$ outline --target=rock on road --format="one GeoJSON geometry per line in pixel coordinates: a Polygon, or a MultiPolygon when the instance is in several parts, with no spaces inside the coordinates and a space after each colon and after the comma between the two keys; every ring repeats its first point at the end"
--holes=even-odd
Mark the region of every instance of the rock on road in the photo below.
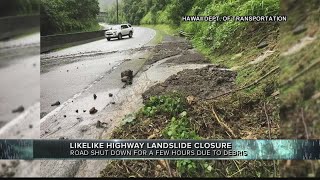
{"type": "Polygon", "coordinates": [[[148,28],[134,27],[134,34],[133,38],[124,37],[122,40],[114,39],[111,42],[104,39],[72,47],[46,54],[41,54],[41,78],[41,107],[42,117],[57,107],[51,107],[51,104],[57,101],[64,102],[78,94],[85,91],[96,82],[105,77],[107,72],[111,71],[125,60],[131,59],[137,55],[136,53],[128,50],[132,49],[139,48],[150,42],[155,35],[155,31],[148,28]],[[107,53],[112,52],[110,54],[95,56],[99,52],[107,53]],[[81,55],[85,54],[88,56],[82,57],[81,55]]]}
{"type": "MultiPolygon", "coordinates": [[[[50,53],[41,55],[41,74],[40,78],[41,84],[41,113],[43,117],[40,122],[40,137],[44,139],[56,139],[60,138],[77,139],[99,139],[104,128],[96,128],[97,120],[106,121],[106,117],[110,117],[106,109],[116,109],[120,98],[126,96],[126,92],[121,93],[123,84],[120,79],[121,72],[128,69],[132,69],[135,73],[143,66],[145,59],[148,53],[148,49],[138,49],[149,43],[156,34],[154,30],[146,28],[135,27],[134,36],[130,39],[126,37],[122,40],[118,40],[108,41],[104,39],[50,53]],[[94,106],[99,112],[90,115],[89,111],[94,106]],[[59,106],[50,106],[57,101],[61,101],[59,106]],[[112,97],[108,96],[110,92],[114,95],[112,97]],[[92,95],[96,94],[96,100],[92,95]],[[106,53],[101,55],[100,53],[106,53]]],[[[53,177],[74,176],[79,173],[78,170],[82,165],[88,166],[89,164],[77,161],[65,161],[58,160],[54,161],[41,161],[41,176],[53,177]]],[[[89,172],[83,176],[96,175],[97,172],[89,172]]],[[[104,163],[103,160],[98,162],[104,163]]]]}
{"type": "MultiPolygon", "coordinates": [[[[5,41],[0,41],[0,82],[1,86],[0,91],[0,139],[38,139],[40,136],[40,119],[39,115],[40,111],[40,55],[40,32],[34,32],[36,33],[19,36],[5,41]]],[[[34,160],[30,161],[22,160],[1,160],[0,177],[36,177],[40,176],[40,161],[34,160]]]]}

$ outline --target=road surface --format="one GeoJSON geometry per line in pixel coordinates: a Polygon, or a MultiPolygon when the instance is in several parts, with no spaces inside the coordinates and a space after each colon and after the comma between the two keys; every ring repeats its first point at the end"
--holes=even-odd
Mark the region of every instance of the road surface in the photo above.
{"type": "MultiPolygon", "coordinates": [[[[167,60],[182,55],[171,56],[151,65],[145,65],[146,61],[149,57],[153,48],[145,45],[155,36],[155,31],[145,28],[135,28],[135,35],[133,39],[129,39],[109,42],[105,40],[101,40],[51,53],[41,55],[41,111],[43,117],[40,122],[40,138],[45,139],[103,139],[108,138],[113,129],[120,124],[125,115],[135,112],[143,106],[141,94],[157,83],[165,81],[170,76],[184,69],[192,69],[207,66],[207,64],[186,64],[176,65],[164,64],[167,60]],[[136,75],[133,80],[133,84],[124,88],[120,78],[121,72],[130,68],[136,75]],[[89,114],[89,110],[93,107],[97,108],[98,112],[94,114],[89,114]],[[60,100],[61,105],[52,107],[50,104],[60,100]],[[101,127],[97,127],[98,121],[105,124],[101,127]],[[96,100],[92,95],[97,94],[96,100]],[[88,48],[84,48],[87,44],[88,48]]],[[[106,160],[45,160],[41,162],[41,176],[48,177],[97,177],[107,162],[106,160]]],[[[163,51],[164,55],[168,52],[163,51]]]]}
{"type": "MultiPolygon", "coordinates": [[[[1,86],[0,91],[0,139],[38,139],[40,136],[40,119],[39,115],[40,111],[40,49],[40,32],[31,34],[5,41],[0,41],[0,82],[1,86]],[[20,106],[24,107],[23,111],[12,113],[12,111],[20,106]]],[[[10,160],[2,160],[0,163],[0,177],[36,177],[40,176],[40,161],[10,160]]]]}
{"type": "MultiPolygon", "coordinates": [[[[95,82],[101,80],[106,74],[108,72],[115,68],[125,60],[132,59],[136,55],[134,51],[130,51],[130,49],[135,49],[147,44],[155,36],[155,31],[150,29],[137,27],[135,29],[134,37],[130,39],[126,38],[122,40],[118,40],[108,41],[104,39],[68,48],[47,54],[41,55],[41,107],[42,117],[57,107],[50,106],[57,101],[64,102],[87,89],[95,82]],[[100,53],[110,53],[103,55],[96,55],[100,53]]],[[[105,85],[105,89],[107,89],[109,85],[105,85]]]]}
{"type": "Polygon", "coordinates": [[[9,41],[0,41],[0,75],[1,77],[0,82],[1,86],[0,91],[0,127],[4,126],[7,123],[21,114],[19,113],[12,113],[12,111],[22,105],[26,109],[27,109],[36,103],[40,101],[40,73],[40,58],[39,54],[40,40],[40,33],[36,33],[22,37],[13,39],[9,41]]]}
{"type": "Polygon", "coordinates": [[[50,105],[59,100],[62,103],[73,97],[75,95],[82,92],[95,82],[101,79],[108,72],[117,66],[125,60],[127,60],[135,56],[134,52],[128,50],[139,48],[148,43],[155,36],[155,31],[145,28],[136,27],[135,30],[134,37],[130,39],[126,38],[122,40],[114,40],[109,42],[105,39],[100,40],[64,49],[59,51],[41,55],[41,111],[43,116],[56,108],[50,105]],[[98,53],[111,53],[109,54],[96,56],[98,53]]]}

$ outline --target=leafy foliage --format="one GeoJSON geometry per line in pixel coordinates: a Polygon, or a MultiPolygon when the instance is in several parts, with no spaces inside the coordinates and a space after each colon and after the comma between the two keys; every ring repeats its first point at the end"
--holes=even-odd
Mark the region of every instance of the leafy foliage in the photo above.
{"type": "MultiPolygon", "coordinates": [[[[183,22],[181,17],[186,15],[213,16],[224,16],[222,15],[233,16],[260,15],[274,15],[278,14],[280,7],[280,0],[196,0],[127,0],[121,2],[119,9],[121,16],[121,22],[128,22],[132,24],[147,24],[151,25],[162,24],[166,24],[175,28],[178,27],[189,33],[195,34],[192,40],[197,47],[204,49],[209,48],[211,52],[216,49],[220,49],[224,47],[228,47],[228,44],[235,40],[235,37],[240,37],[239,33],[246,31],[246,28],[253,23],[237,22],[233,21],[212,23],[208,22],[183,22]]],[[[114,23],[115,14],[115,7],[113,7],[108,10],[109,13],[108,18],[109,22],[114,23]]]]}
{"type": "Polygon", "coordinates": [[[97,0],[53,0],[55,1],[49,0],[42,0],[40,8],[41,16],[41,34],[44,35],[54,34],[61,33],[78,32],[83,31],[97,30],[99,26],[96,19],[99,12],[99,4],[97,0]]]}
{"type": "Polygon", "coordinates": [[[148,117],[153,117],[157,114],[166,114],[170,116],[174,116],[182,112],[184,112],[183,111],[185,107],[184,103],[181,97],[172,95],[165,95],[163,96],[154,96],[150,97],[148,101],[146,103],[143,109],[142,108],[142,113],[148,117]]]}
{"type": "Polygon", "coordinates": [[[0,3],[0,17],[7,16],[21,15],[28,14],[38,14],[39,12],[39,10],[40,0],[1,0],[0,3]]]}

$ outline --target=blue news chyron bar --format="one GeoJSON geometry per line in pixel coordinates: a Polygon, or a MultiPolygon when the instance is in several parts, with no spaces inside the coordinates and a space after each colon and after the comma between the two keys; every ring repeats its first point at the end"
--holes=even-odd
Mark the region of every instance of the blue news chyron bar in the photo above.
{"type": "Polygon", "coordinates": [[[209,159],[220,160],[236,159],[241,160],[253,160],[257,159],[264,160],[281,160],[292,159],[297,160],[316,159],[320,159],[320,140],[284,140],[280,139],[276,140],[159,140],[70,140],[49,140],[29,139],[31,140],[0,139],[0,159],[129,159],[133,160],[144,159],[184,159],[207,160],[209,159]]]}

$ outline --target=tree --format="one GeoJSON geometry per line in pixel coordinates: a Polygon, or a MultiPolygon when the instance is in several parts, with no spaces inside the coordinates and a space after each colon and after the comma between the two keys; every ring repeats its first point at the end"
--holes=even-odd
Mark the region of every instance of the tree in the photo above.
{"type": "Polygon", "coordinates": [[[39,10],[40,0],[1,0],[0,3],[0,17],[7,16],[11,16],[27,14],[38,14],[39,12],[39,10]]]}
{"type": "Polygon", "coordinates": [[[42,0],[40,9],[41,15],[41,34],[44,35],[60,33],[65,33],[79,31],[86,31],[98,26],[97,20],[97,16],[100,10],[98,0],[42,0]]]}

